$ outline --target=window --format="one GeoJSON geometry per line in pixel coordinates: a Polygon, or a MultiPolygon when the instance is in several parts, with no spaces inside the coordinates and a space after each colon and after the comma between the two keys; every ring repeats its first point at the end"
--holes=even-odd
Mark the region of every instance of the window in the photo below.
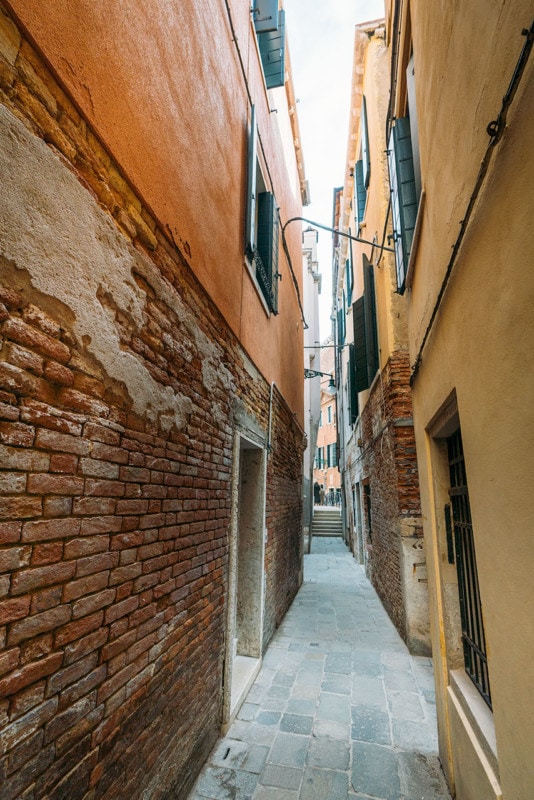
{"type": "Polygon", "coordinates": [[[407,116],[396,120],[391,132],[388,147],[388,157],[392,213],[393,235],[396,259],[397,287],[400,294],[405,291],[406,276],[418,209],[418,197],[416,189],[410,126],[410,121],[407,116]]]}
{"type": "Polygon", "coordinates": [[[326,464],[328,468],[332,468],[337,466],[337,446],[335,442],[331,444],[327,445],[327,455],[326,464]]]}
{"type": "Polygon", "coordinates": [[[449,507],[446,514],[449,561],[456,562],[464,660],[465,671],[491,709],[491,700],[483,619],[479,588],[465,464],[460,429],[445,441],[447,442],[450,483],[449,493],[452,509],[452,518],[449,507]]]}
{"type": "Polygon", "coordinates": [[[273,193],[267,190],[257,153],[257,130],[255,118],[255,109],[253,105],[251,112],[251,125],[249,137],[247,189],[246,228],[246,253],[260,290],[271,312],[278,314],[278,265],[279,227],[278,210],[273,193]]]}
{"type": "Polygon", "coordinates": [[[357,393],[369,388],[378,369],[379,364],[378,353],[378,339],[376,319],[376,308],[374,284],[374,270],[372,265],[364,254],[363,256],[364,295],[353,304],[354,344],[354,365],[355,389],[357,393]]]}
{"type": "Polygon", "coordinates": [[[356,378],[356,363],[355,346],[352,342],[349,346],[349,357],[348,380],[348,395],[349,413],[350,425],[354,425],[358,417],[358,396],[356,378]]]}
{"type": "Polygon", "coordinates": [[[332,405],[328,405],[327,410],[327,420],[328,424],[331,424],[332,422],[332,405]]]}
{"type": "Polygon", "coordinates": [[[255,26],[266,85],[268,89],[283,86],[285,81],[285,11],[278,9],[278,0],[255,0],[252,12],[255,26]]]}
{"type": "Polygon", "coordinates": [[[319,427],[322,427],[323,425],[323,419],[322,410],[320,411],[319,420],[319,427]]]}
{"type": "Polygon", "coordinates": [[[319,446],[316,450],[315,467],[317,469],[323,469],[324,465],[324,448],[319,446]]]}

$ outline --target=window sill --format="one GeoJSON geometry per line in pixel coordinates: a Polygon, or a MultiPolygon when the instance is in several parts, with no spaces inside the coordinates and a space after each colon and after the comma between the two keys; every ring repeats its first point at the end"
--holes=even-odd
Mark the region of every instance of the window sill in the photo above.
{"type": "Polygon", "coordinates": [[[465,715],[475,734],[478,742],[492,769],[496,776],[499,774],[498,765],[495,729],[493,715],[490,709],[482,698],[474,685],[463,669],[450,671],[450,683],[448,690],[454,700],[459,706],[465,715]]]}
{"type": "Polygon", "coordinates": [[[245,258],[244,262],[257,294],[265,312],[266,316],[269,318],[271,315],[271,311],[264,296],[258,281],[255,274],[255,270],[247,258],[245,258]]]}

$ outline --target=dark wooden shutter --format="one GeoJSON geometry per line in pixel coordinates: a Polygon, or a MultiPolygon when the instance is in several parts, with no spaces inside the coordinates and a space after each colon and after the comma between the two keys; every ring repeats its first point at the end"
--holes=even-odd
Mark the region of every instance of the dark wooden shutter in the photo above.
{"type": "Polygon", "coordinates": [[[367,117],[366,100],[364,95],[362,99],[361,118],[361,147],[363,167],[363,183],[365,188],[368,189],[370,178],[370,159],[369,142],[367,117]]]}
{"type": "Polygon", "coordinates": [[[353,305],[354,347],[355,379],[355,389],[357,393],[361,392],[369,387],[367,364],[367,357],[365,327],[365,319],[364,296],[355,301],[353,305]]]}
{"type": "Polygon", "coordinates": [[[267,89],[276,87],[283,86],[285,81],[285,11],[279,10],[279,25],[277,30],[258,34],[258,41],[263,68],[267,89]]]}
{"type": "Polygon", "coordinates": [[[374,275],[374,268],[364,253],[363,258],[364,292],[365,337],[366,339],[366,356],[369,386],[370,386],[377,371],[379,363],[378,340],[377,329],[374,275]]]}
{"type": "Polygon", "coordinates": [[[271,310],[276,314],[278,313],[278,236],[278,212],[274,195],[269,192],[263,192],[258,195],[257,251],[261,263],[256,260],[256,276],[265,297],[271,310]]]}
{"type": "Polygon", "coordinates": [[[250,256],[254,251],[256,244],[255,219],[256,193],[257,167],[257,136],[255,106],[251,106],[251,114],[250,129],[248,139],[247,189],[246,204],[245,243],[245,250],[250,256]]]}
{"type": "Polygon", "coordinates": [[[392,210],[392,217],[396,256],[397,286],[400,293],[404,293],[407,269],[417,214],[418,200],[416,190],[409,118],[405,117],[397,120],[391,132],[388,148],[388,156],[392,210]]]}
{"type": "Polygon", "coordinates": [[[355,166],[355,188],[357,212],[357,219],[358,225],[362,224],[364,220],[367,192],[364,184],[363,171],[363,161],[359,160],[355,166]]]}
{"type": "Polygon", "coordinates": [[[348,377],[349,385],[348,389],[349,405],[350,424],[354,425],[358,416],[358,399],[356,383],[356,372],[355,349],[355,345],[351,343],[349,346],[349,364],[348,377]]]}

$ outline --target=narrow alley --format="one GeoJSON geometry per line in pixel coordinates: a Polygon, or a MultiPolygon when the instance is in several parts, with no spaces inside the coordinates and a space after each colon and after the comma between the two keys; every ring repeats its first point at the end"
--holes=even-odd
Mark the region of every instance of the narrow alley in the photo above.
{"type": "Polygon", "coordinates": [[[450,797],[438,759],[432,666],[430,658],[410,656],[367,578],[339,537],[317,537],[312,540],[311,554],[305,556],[304,584],[265,654],[261,670],[227,735],[218,741],[188,800],[343,800],[372,797],[387,800],[440,800],[450,797]]]}

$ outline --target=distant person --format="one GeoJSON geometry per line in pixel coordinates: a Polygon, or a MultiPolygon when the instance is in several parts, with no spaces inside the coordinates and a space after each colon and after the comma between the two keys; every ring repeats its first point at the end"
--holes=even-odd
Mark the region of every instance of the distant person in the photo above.
{"type": "Polygon", "coordinates": [[[320,504],[321,496],[321,489],[319,483],[316,481],[314,484],[313,490],[314,494],[314,502],[315,506],[320,504]]]}
{"type": "Polygon", "coordinates": [[[324,486],[322,483],[320,486],[320,503],[321,505],[325,505],[325,493],[324,486]]]}

